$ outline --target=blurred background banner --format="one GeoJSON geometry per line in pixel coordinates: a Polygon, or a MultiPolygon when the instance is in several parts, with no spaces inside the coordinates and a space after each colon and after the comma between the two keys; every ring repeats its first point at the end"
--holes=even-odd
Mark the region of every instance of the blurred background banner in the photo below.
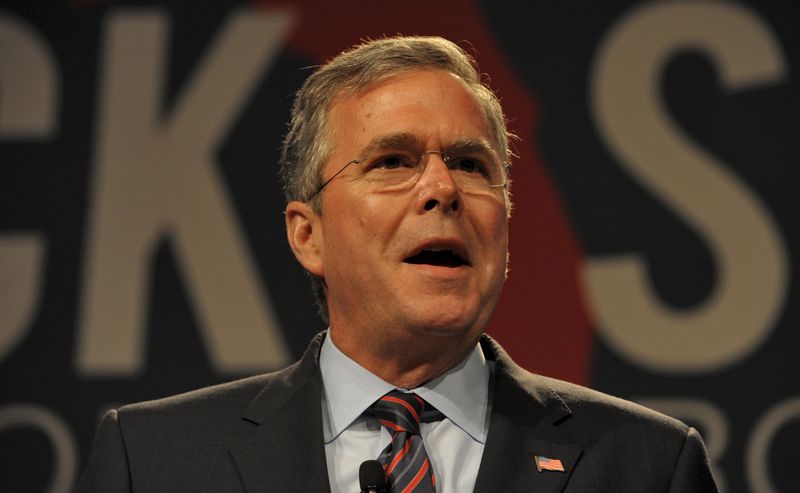
{"type": "Polygon", "coordinates": [[[283,199],[276,164],[293,94],[315,66],[362,39],[399,33],[446,36],[474,54],[502,99],[518,141],[515,146],[510,277],[489,331],[527,368],[647,404],[698,427],[704,434],[719,482],[727,492],[788,492],[800,489],[800,331],[800,304],[794,260],[800,253],[800,138],[800,4],[794,1],[651,1],[555,2],[469,1],[339,2],[133,2],[75,0],[63,2],[4,1],[0,13],[0,491],[70,491],[86,460],[99,414],[111,406],[159,397],[280,367],[298,358],[311,336],[325,328],[316,313],[307,280],[284,240],[283,199]]]}

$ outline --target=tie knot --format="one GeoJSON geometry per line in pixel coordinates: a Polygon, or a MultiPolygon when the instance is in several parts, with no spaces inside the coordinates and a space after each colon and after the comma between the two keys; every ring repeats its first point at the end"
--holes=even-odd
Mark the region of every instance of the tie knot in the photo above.
{"type": "Polygon", "coordinates": [[[420,422],[429,422],[439,420],[444,417],[441,413],[416,394],[393,390],[382,397],[372,405],[372,412],[376,419],[385,427],[394,432],[404,432],[419,435],[420,422]]]}

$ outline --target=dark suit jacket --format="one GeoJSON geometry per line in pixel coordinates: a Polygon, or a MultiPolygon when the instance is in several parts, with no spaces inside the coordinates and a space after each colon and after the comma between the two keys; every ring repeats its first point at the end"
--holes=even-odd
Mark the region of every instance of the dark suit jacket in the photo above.
{"type": "MultiPolygon", "coordinates": [[[[135,404],[108,412],[100,426],[88,465],[79,485],[78,492],[288,492],[292,491],[329,492],[329,486],[322,435],[321,390],[318,357],[322,339],[317,335],[300,361],[283,370],[151,402],[135,404]]],[[[678,421],[629,402],[614,398],[579,386],[532,374],[517,366],[497,343],[485,336],[480,340],[487,358],[496,361],[490,428],[476,484],[475,492],[643,492],[716,492],[701,437],[695,430],[678,421]],[[537,471],[533,455],[560,459],[566,472],[537,471]]]]}

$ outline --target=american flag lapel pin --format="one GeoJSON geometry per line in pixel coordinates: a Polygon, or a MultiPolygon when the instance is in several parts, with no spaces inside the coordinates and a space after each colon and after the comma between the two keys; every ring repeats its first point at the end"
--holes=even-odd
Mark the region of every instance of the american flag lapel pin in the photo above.
{"type": "Polygon", "coordinates": [[[548,471],[561,472],[565,472],[564,467],[560,459],[552,458],[547,457],[538,455],[534,455],[534,461],[539,472],[548,471]]]}

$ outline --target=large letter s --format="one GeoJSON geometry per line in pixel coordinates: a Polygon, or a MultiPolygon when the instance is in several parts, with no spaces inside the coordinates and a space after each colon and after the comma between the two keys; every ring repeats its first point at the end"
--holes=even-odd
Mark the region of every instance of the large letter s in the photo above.
{"type": "Polygon", "coordinates": [[[710,371],[734,363],[758,347],[770,331],[782,308],[787,284],[787,256],[778,230],[766,208],[746,185],[674,124],[659,95],[659,85],[663,67],[677,52],[690,48],[702,52],[713,62],[726,89],[733,90],[779,81],[787,75],[781,50],[771,31],[747,9],[732,3],[675,1],[651,3],[634,11],[613,29],[599,48],[591,79],[591,104],[598,131],[628,173],[661,200],[705,241],[717,265],[716,287],[704,303],[689,310],[677,310],[664,305],[649,285],[642,255],[630,254],[591,259],[586,271],[589,298],[601,334],[613,348],[643,367],[666,372],[710,371]]]}

